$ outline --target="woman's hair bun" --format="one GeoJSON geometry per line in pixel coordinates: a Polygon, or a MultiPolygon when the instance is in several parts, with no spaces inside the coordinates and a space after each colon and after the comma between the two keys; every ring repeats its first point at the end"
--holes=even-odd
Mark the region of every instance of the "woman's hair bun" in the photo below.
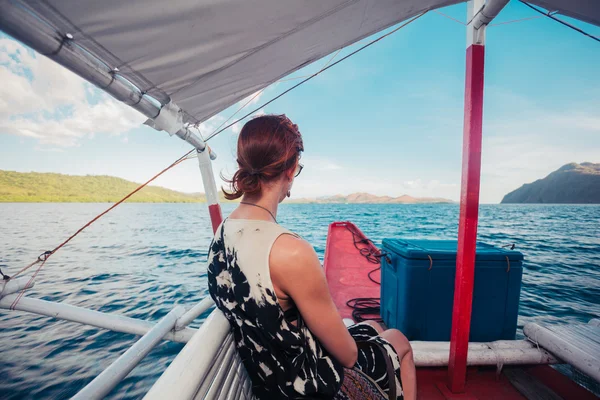
{"type": "Polygon", "coordinates": [[[247,122],[242,129],[239,136],[237,146],[237,157],[238,169],[231,179],[222,178],[230,185],[231,192],[223,189],[226,198],[230,200],[239,198],[245,194],[256,194],[261,192],[263,185],[277,178],[283,173],[296,165],[303,150],[303,144],[301,135],[296,124],[284,115],[263,115],[255,118],[247,122]]]}

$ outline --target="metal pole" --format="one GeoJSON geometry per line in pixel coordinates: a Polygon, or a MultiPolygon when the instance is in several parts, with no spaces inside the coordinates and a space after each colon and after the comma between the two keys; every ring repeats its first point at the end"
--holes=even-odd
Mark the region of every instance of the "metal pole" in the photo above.
{"type": "MultiPolygon", "coordinates": [[[[23,296],[15,306],[15,310],[30,312],[36,314],[79,323],[113,331],[138,335],[143,335],[150,331],[155,325],[153,322],[135,319],[119,315],[104,313],[67,304],[51,302],[23,296]]],[[[190,328],[184,328],[175,332],[170,332],[165,336],[165,340],[169,340],[181,343],[187,343],[192,337],[197,330],[190,328]]],[[[18,295],[12,294],[0,298],[0,309],[9,309],[18,295]]]]}
{"type": "Polygon", "coordinates": [[[580,324],[573,326],[560,326],[555,330],[544,327],[535,323],[529,323],[524,326],[523,331],[526,337],[553,354],[563,362],[568,364],[575,368],[585,376],[589,376],[597,382],[600,382],[600,369],[598,366],[598,356],[600,352],[597,347],[598,335],[598,330],[594,325],[584,324],[580,324]]]}
{"type": "Polygon", "coordinates": [[[221,208],[219,204],[218,191],[214,177],[214,176],[210,154],[210,147],[206,146],[204,150],[198,150],[198,160],[208,206],[209,213],[214,234],[223,220],[221,208]]]}
{"type": "Polygon", "coordinates": [[[480,8],[475,8],[479,10],[475,16],[468,16],[470,21],[472,17],[472,24],[470,28],[477,30],[489,24],[499,13],[508,3],[509,0],[487,0],[484,5],[480,8]]]}
{"type": "Polygon", "coordinates": [[[219,354],[227,344],[231,345],[230,327],[229,322],[218,309],[213,311],[192,338],[181,351],[144,397],[145,400],[182,399],[203,398],[197,395],[200,387],[210,373],[218,358],[219,354]]]}
{"type": "Polygon", "coordinates": [[[24,277],[18,277],[7,281],[3,280],[0,284],[0,300],[4,297],[22,290],[28,289],[34,286],[35,281],[34,283],[28,275],[27,277],[23,276],[24,277]]]}
{"type": "Polygon", "coordinates": [[[140,89],[119,75],[117,70],[94,57],[87,51],[78,45],[73,35],[76,32],[60,32],[37,15],[22,2],[8,1],[0,1],[0,29],[27,45],[39,53],[44,55],[91,83],[150,118],[155,118],[160,114],[161,104],[150,96],[144,95],[140,89]]]}
{"type": "MultiPolygon", "coordinates": [[[[448,387],[452,393],[463,393],[465,389],[466,372],[474,280],[474,266],[476,251],[480,181],[483,107],[484,73],[484,26],[477,30],[470,25],[467,29],[466,71],[464,117],[462,178],[456,272],[449,363],[448,387]]],[[[474,0],[469,2],[467,20],[471,21],[475,12],[483,6],[483,0],[474,0]]]]}
{"type": "Polygon", "coordinates": [[[192,322],[199,316],[205,312],[213,306],[214,302],[210,296],[207,296],[190,309],[183,315],[179,318],[175,327],[175,330],[179,330],[184,328],[192,322]]]}
{"type": "Polygon", "coordinates": [[[116,66],[109,65],[78,44],[77,32],[61,32],[38,15],[22,1],[0,1],[0,29],[6,33],[73,72],[117,99],[138,111],[150,119],[146,124],[158,130],[163,130],[176,135],[196,148],[203,149],[205,145],[203,140],[189,129],[185,124],[182,110],[165,95],[157,99],[146,94],[120,73],[116,66]]]}
{"type": "Polygon", "coordinates": [[[102,399],[135,368],[140,361],[153,349],[174,326],[177,320],[184,312],[183,307],[178,306],[170,312],[151,330],[141,338],[112,364],[71,399],[78,400],[102,399]]]}

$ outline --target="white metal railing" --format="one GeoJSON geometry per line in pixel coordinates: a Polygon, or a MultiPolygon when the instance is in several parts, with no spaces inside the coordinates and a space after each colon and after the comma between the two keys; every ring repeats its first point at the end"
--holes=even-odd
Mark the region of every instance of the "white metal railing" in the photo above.
{"type": "MultiPolygon", "coordinates": [[[[23,296],[14,307],[14,310],[24,311],[36,314],[92,326],[113,331],[138,335],[144,335],[152,329],[155,324],[151,322],[123,316],[105,313],[71,305],[67,304],[47,301],[23,296]]],[[[187,343],[191,338],[196,329],[184,328],[178,331],[169,332],[165,339],[181,343],[187,343]]],[[[19,294],[12,294],[4,296],[0,299],[0,308],[9,309],[19,294]]]]}
{"type": "MultiPolygon", "coordinates": [[[[495,365],[500,369],[505,365],[522,365],[555,364],[559,361],[544,349],[539,347],[527,340],[500,340],[492,342],[472,342],[468,343],[467,366],[486,366],[495,365]]],[[[440,342],[410,341],[414,360],[416,367],[443,367],[448,366],[449,358],[450,342],[440,342]]]]}
{"type": "Polygon", "coordinates": [[[29,277],[20,277],[7,281],[0,281],[0,309],[12,309],[69,321],[113,331],[143,336],[113,363],[76,395],[74,399],[99,399],[105,396],[134,369],[144,357],[162,340],[169,340],[181,343],[186,343],[191,340],[198,330],[186,327],[215,304],[210,297],[206,297],[187,311],[181,306],[177,306],[160,321],[156,323],[123,316],[105,313],[67,304],[47,301],[23,296],[15,303],[19,291],[30,288],[35,284],[29,277]]]}
{"type": "MultiPolygon", "coordinates": [[[[250,381],[236,351],[229,324],[223,314],[217,310],[213,311],[198,330],[186,327],[215,304],[209,296],[186,311],[180,305],[174,309],[157,324],[147,321],[95,311],[62,303],[50,302],[24,296],[14,305],[13,309],[70,321],[119,332],[134,334],[142,336],[139,340],[79,393],[74,399],[90,399],[101,398],[110,392],[143,358],[160,340],[169,340],[187,344],[146,395],[145,400],[170,398],[185,399],[252,399],[250,381]]],[[[467,365],[497,365],[499,369],[503,365],[516,364],[550,364],[560,362],[544,349],[524,340],[505,340],[487,343],[469,343],[467,365]]],[[[448,365],[449,342],[424,342],[412,341],[412,346],[416,367],[439,367],[448,365]]],[[[23,290],[30,281],[30,277],[21,277],[5,282],[0,282],[0,308],[10,309],[18,295],[17,291],[23,290]]]]}
{"type": "Polygon", "coordinates": [[[600,383],[600,321],[597,319],[591,319],[588,324],[573,324],[553,326],[543,326],[534,322],[525,324],[523,331],[525,335],[531,341],[537,345],[547,349],[558,357],[574,367],[579,371],[600,383]]]}
{"type": "Polygon", "coordinates": [[[22,290],[26,288],[28,289],[34,286],[34,282],[29,279],[31,278],[25,277],[21,277],[13,279],[7,281],[2,281],[0,284],[1,285],[0,290],[0,299],[5,296],[15,293],[22,290]]]}
{"type": "Polygon", "coordinates": [[[89,400],[102,399],[134,369],[137,365],[163,338],[175,325],[178,318],[182,316],[185,311],[180,305],[169,312],[165,317],[114,362],[77,394],[72,398],[75,400],[89,400]]]}
{"type": "Polygon", "coordinates": [[[222,313],[218,310],[214,310],[153,386],[143,399],[148,400],[177,399],[185,400],[198,399],[252,399],[250,381],[236,350],[229,323],[222,313]]]}
{"type": "Polygon", "coordinates": [[[212,297],[208,296],[202,300],[182,315],[177,321],[175,328],[176,331],[183,329],[198,317],[212,307],[214,304],[212,297]]]}
{"type": "MultiPolygon", "coordinates": [[[[165,398],[214,400],[229,399],[252,398],[249,380],[235,349],[232,335],[229,330],[229,323],[219,310],[214,310],[195,334],[156,382],[144,398],[144,400],[161,400],[165,398]]],[[[495,366],[500,370],[504,365],[539,364],[551,364],[560,362],[545,350],[526,340],[501,340],[492,342],[469,343],[467,365],[472,366],[495,366]]],[[[437,342],[411,341],[416,367],[444,367],[448,365],[450,342],[437,342]]]]}

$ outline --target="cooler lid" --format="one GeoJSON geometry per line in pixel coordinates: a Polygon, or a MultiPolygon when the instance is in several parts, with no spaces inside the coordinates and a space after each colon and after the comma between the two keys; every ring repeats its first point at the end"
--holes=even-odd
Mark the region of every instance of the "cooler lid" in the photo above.
{"type": "MultiPolygon", "coordinates": [[[[383,250],[394,253],[402,257],[409,259],[429,259],[429,257],[434,260],[452,260],[456,259],[457,247],[457,240],[430,240],[408,239],[383,239],[383,250]]],[[[481,242],[477,242],[476,253],[476,260],[481,261],[506,261],[506,256],[511,261],[516,261],[523,260],[523,254],[517,251],[500,248],[481,242]]]]}

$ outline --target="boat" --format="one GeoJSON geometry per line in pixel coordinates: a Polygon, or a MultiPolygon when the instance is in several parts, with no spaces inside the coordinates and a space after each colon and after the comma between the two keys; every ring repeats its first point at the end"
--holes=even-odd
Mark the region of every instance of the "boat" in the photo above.
{"type": "MultiPolygon", "coordinates": [[[[166,169],[193,155],[198,158],[213,231],[223,222],[212,165],[217,153],[206,144],[213,136],[252,115],[256,110],[205,137],[194,128],[219,112],[282,79],[314,61],[386,29],[394,28],[356,51],[318,71],[261,106],[271,102],[347,58],[418,19],[423,13],[460,2],[455,0],[335,0],[307,3],[290,0],[262,0],[233,2],[133,0],[129,1],[53,0],[0,0],[0,30],[62,65],[146,116],[148,125],[189,142],[193,149],[166,169]]],[[[550,364],[568,364],[600,383],[600,321],[560,327],[529,324],[524,327],[525,340],[500,340],[488,342],[468,342],[473,295],[480,180],[485,46],[486,28],[507,4],[508,0],[473,0],[468,2],[462,185],[451,339],[447,342],[412,342],[418,378],[418,394],[420,399],[512,399],[533,398],[594,399],[598,396],[553,369],[550,364]]],[[[1,284],[0,308],[32,313],[140,336],[139,340],[73,398],[78,399],[103,399],[160,341],[169,340],[187,344],[147,393],[145,399],[253,399],[251,384],[235,348],[227,320],[218,310],[213,310],[198,330],[187,326],[214,306],[209,297],[187,309],[179,305],[156,323],[28,297],[24,292],[34,284],[36,273],[5,279],[1,284]]],[[[352,317],[345,304],[358,291],[377,298],[380,287],[366,278],[373,268],[353,245],[352,235],[358,235],[371,252],[379,252],[351,222],[335,222],[329,228],[324,267],[337,305],[344,318],[352,317]],[[363,276],[341,288],[339,274],[348,274],[339,259],[353,260],[353,276],[363,276]]],[[[532,0],[525,4],[572,29],[579,29],[559,18],[560,14],[600,26],[600,2],[584,0],[532,0]]],[[[52,251],[46,252],[25,268],[42,268],[46,260],[95,219],[52,251]]],[[[100,217],[127,199],[128,195],[100,215],[100,217]]]]}

